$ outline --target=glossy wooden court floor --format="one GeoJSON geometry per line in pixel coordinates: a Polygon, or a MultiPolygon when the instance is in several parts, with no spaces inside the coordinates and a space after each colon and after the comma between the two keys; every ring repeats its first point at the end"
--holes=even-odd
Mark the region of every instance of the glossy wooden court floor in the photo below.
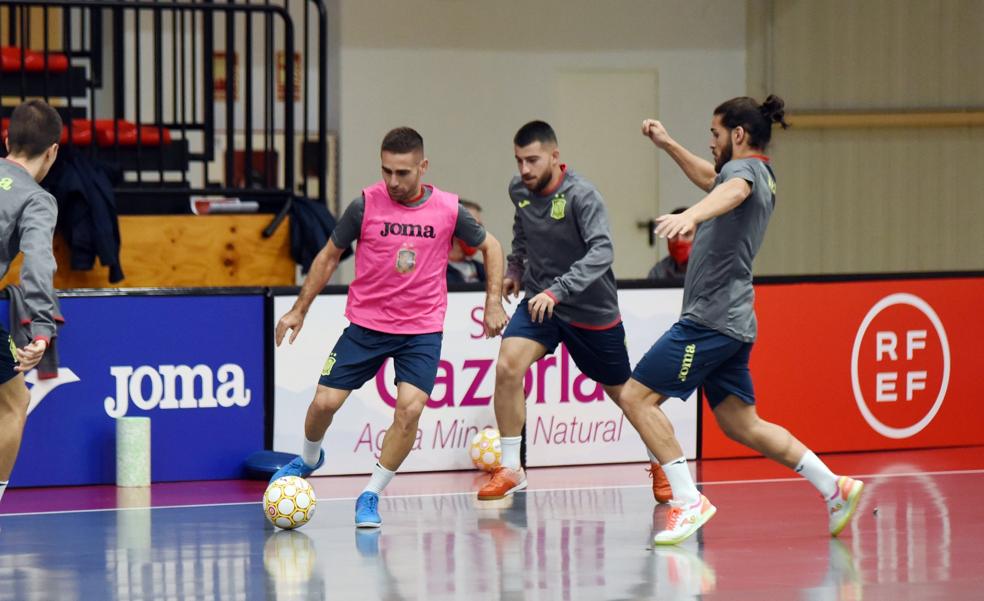
{"type": "Polygon", "coordinates": [[[475,473],[398,475],[380,505],[384,523],[380,531],[357,531],[353,526],[353,501],[366,478],[313,478],[319,501],[316,519],[296,532],[274,531],[264,519],[259,501],[264,484],[246,481],[166,484],[132,492],[106,487],[9,490],[0,503],[0,600],[423,599],[529,599],[534,600],[631,599],[868,600],[984,599],[984,447],[939,450],[835,455],[824,457],[835,471],[861,477],[867,485],[856,519],[837,540],[827,536],[823,503],[809,485],[782,468],[761,459],[701,462],[696,471],[704,492],[719,510],[697,538],[679,546],[654,550],[648,545],[654,523],[661,523],[664,508],[655,506],[643,464],[531,470],[530,489],[507,502],[482,504],[474,500],[475,473]]]}

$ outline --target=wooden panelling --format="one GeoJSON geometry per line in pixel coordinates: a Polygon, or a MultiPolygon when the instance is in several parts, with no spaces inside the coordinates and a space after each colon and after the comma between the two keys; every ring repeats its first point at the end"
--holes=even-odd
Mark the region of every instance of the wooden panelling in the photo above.
{"type": "Polygon", "coordinates": [[[896,112],[835,112],[814,113],[794,112],[787,119],[790,126],[796,129],[856,129],[879,128],[914,128],[979,127],[984,126],[984,111],[972,111],[896,112]]]}
{"type": "Polygon", "coordinates": [[[792,107],[815,110],[837,110],[930,109],[980,107],[984,102],[984,80],[979,71],[984,62],[984,2],[976,0],[779,0],[771,4],[772,24],[771,84],[774,92],[783,96],[792,107]]]}
{"type": "Polygon", "coordinates": [[[778,188],[776,210],[756,265],[756,274],[843,273],[904,271],[979,270],[984,266],[984,179],[975,176],[984,152],[984,128],[947,128],[943,129],[885,129],[791,130],[774,135],[774,159],[778,188]]]}
{"type": "MultiPolygon", "coordinates": [[[[285,220],[270,239],[262,238],[261,231],[270,223],[271,215],[217,215],[209,216],[120,216],[121,245],[121,262],[126,278],[117,284],[109,284],[108,270],[97,263],[92,271],[70,271],[68,249],[61,237],[56,235],[55,252],[59,268],[55,278],[55,288],[162,287],[186,287],[265,286],[293,285],[295,268],[289,252],[289,222],[285,220]]],[[[17,281],[21,261],[19,257],[0,285],[17,281]]]]}
{"type": "MultiPolygon", "coordinates": [[[[62,47],[62,8],[48,8],[33,6],[27,12],[29,21],[28,38],[25,42],[27,48],[38,50],[44,50],[44,36],[45,12],[47,12],[48,47],[49,51],[60,51],[62,47]]],[[[16,33],[19,29],[19,25],[15,24],[14,36],[9,28],[9,19],[20,18],[20,8],[9,5],[0,8],[0,45],[13,46],[20,46],[20,40],[16,33]]],[[[73,16],[78,19],[79,11],[75,11],[73,16]]]]}
{"type": "Polygon", "coordinates": [[[963,270],[984,270],[984,181],[977,176],[984,151],[984,26],[984,1],[970,0],[748,0],[748,91],[758,98],[772,92],[785,98],[790,131],[775,131],[770,151],[777,173],[778,205],[755,268],[759,274],[788,274],[963,270]]]}

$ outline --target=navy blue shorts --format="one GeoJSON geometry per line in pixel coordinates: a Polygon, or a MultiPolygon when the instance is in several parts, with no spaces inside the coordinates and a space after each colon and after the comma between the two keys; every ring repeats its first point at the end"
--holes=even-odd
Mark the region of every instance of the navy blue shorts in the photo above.
{"type": "Polygon", "coordinates": [[[430,394],[434,386],[440,358],[442,342],[442,333],[412,334],[389,334],[365,328],[356,324],[350,324],[339,339],[324,365],[319,381],[320,385],[342,390],[355,390],[374,377],[387,358],[394,358],[397,383],[406,382],[430,394]]]}
{"type": "Polygon", "coordinates": [[[627,352],[625,331],[622,323],[606,329],[595,330],[574,326],[556,317],[545,318],[541,324],[533,321],[529,312],[527,300],[523,299],[510,320],[502,338],[519,337],[536,341],[547,348],[547,354],[551,354],[561,341],[565,344],[576,366],[587,376],[593,380],[604,385],[618,386],[625,383],[632,374],[627,352]]]}
{"type": "Polygon", "coordinates": [[[15,352],[14,353],[15,346],[8,332],[0,325],[0,384],[5,383],[18,375],[14,369],[17,364],[15,352]]]}
{"type": "Polygon", "coordinates": [[[735,395],[747,404],[755,404],[754,392],[749,366],[749,359],[753,344],[740,341],[688,320],[681,320],[672,326],[649,350],[634,369],[632,377],[653,391],[666,396],[686,399],[699,387],[703,386],[704,393],[712,409],[730,395],[735,395]]]}

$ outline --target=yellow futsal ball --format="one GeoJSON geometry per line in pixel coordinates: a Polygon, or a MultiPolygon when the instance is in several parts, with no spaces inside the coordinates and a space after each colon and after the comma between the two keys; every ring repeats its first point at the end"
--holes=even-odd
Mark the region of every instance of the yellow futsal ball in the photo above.
{"type": "Polygon", "coordinates": [[[294,476],[285,476],[276,480],[269,485],[264,495],[264,511],[266,516],[274,526],[288,530],[302,526],[313,517],[316,505],[316,496],[312,487],[305,479],[294,476]]]}
{"type": "Polygon", "coordinates": [[[501,444],[499,431],[495,429],[487,428],[475,434],[471,442],[469,451],[472,462],[478,468],[485,471],[491,471],[501,465],[501,444]]]}

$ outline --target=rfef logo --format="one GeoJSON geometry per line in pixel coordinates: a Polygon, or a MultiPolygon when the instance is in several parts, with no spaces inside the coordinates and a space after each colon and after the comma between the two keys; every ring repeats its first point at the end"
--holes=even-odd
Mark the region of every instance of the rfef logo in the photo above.
{"type": "Polygon", "coordinates": [[[924,429],[937,414],[945,398],[950,374],[950,350],[943,324],[931,306],[921,298],[907,293],[896,293],[883,298],[870,309],[860,325],[853,346],[851,372],[853,391],[858,407],[868,424],[877,432],[889,438],[899,439],[911,437],[924,429]]]}

